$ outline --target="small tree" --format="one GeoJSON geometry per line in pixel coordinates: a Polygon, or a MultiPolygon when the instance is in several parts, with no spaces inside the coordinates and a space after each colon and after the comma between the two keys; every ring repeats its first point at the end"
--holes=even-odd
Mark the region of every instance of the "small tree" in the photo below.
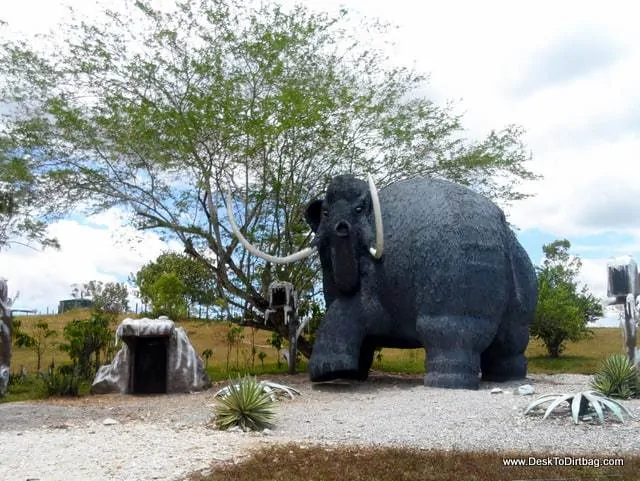
{"type": "Polygon", "coordinates": [[[208,348],[209,349],[205,349],[202,353],[202,357],[205,359],[205,368],[208,368],[208,364],[209,360],[213,355],[213,350],[208,348]]]}
{"type": "Polygon", "coordinates": [[[261,362],[261,364],[264,368],[264,361],[267,355],[264,351],[259,351],[258,353],[258,357],[261,362]]]}
{"type": "Polygon", "coordinates": [[[149,289],[149,298],[152,304],[152,311],[153,315],[165,315],[174,320],[186,317],[188,309],[185,295],[187,291],[182,280],[174,273],[162,273],[151,285],[149,289]]]}
{"type": "Polygon", "coordinates": [[[602,307],[598,301],[588,290],[586,286],[578,287],[577,278],[582,264],[579,258],[568,253],[571,244],[567,239],[554,241],[550,244],[542,246],[545,257],[542,266],[537,268],[538,280],[538,302],[534,321],[530,327],[530,334],[539,339],[544,343],[549,355],[554,358],[559,357],[564,350],[566,341],[576,342],[592,336],[592,331],[587,327],[588,323],[602,315],[602,307]]]}
{"type": "Polygon", "coordinates": [[[236,369],[238,368],[239,348],[240,343],[243,337],[243,328],[230,322],[226,336],[227,349],[226,368],[228,373],[229,369],[230,358],[231,352],[234,346],[236,347],[236,369]]]}
{"type": "Polygon", "coordinates": [[[109,319],[94,312],[90,319],[82,320],[73,320],[64,327],[63,334],[66,342],[60,345],[61,350],[67,352],[77,370],[81,376],[88,379],[93,376],[91,359],[95,354],[95,366],[100,366],[100,353],[105,347],[112,337],[112,334],[109,328],[109,319]]]}
{"type": "Polygon", "coordinates": [[[283,340],[281,336],[277,333],[273,331],[271,338],[266,341],[276,350],[277,356],[277,366],[280,367],[281,365],[280,352],[282,349],[282,344],[283,340]]]}
{"type": "Polygon", "coordinates": [[[118,315],[128,311],[128,290],[126,284],[114,282],[108,282],[103,285],[102,284],[100,289],[91,293],[95,309],[109,314],[118,315]]]}
{"type": "Polygon", "coordinates": [[[141,299],[146,302],[152,302],[156,294],[154,284],[162,274],[175,274],[184,286],[183,295],[189,307],[199,306],[208,308],[216,304],[216,287],[214,279],[209,269],[201,262],[186,255],[173,252],[165,252],[155,260],[144,265],[135,275],[131,275],[129,281],[138,288],[141,299]]]}
{"type": "Polygon", "coordinates": [[[21,329],[17,331],[15,342],[16,347],[28,348],[33,350],[36,355],[37,363],[37,372],[41,372],[41,360],[46,351],[51,347],[50,339],[58,334],[55,331],[49,328],[48,323],[40,319],[35,325],[32,336],[28,334],[21,329]]]}

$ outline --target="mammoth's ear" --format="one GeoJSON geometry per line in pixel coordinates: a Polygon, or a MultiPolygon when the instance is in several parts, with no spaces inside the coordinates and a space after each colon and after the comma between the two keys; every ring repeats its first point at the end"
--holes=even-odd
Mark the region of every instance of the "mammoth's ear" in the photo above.
{"type": "Polygon", "coordinates": [[[321,219],[322,211],[322,207],[323,199],[318,199],[309,203],[306,210],[305,215],[305,219],[310,226],[313,232],[316,233],[319,226],[321,219]]]}

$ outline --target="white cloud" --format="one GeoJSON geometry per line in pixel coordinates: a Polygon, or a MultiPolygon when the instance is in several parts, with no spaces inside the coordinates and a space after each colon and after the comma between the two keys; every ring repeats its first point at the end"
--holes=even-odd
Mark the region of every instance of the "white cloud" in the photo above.
{"type": "Polygon", "coordinates": [[[60,240],[61,247],[60,251],[48,250],[40,252],[25,248],[15,248],[1,253],[2,267],[2,275],[7,278],[12,292],[20,291],[20,296],[15,307],[40,310],[56,309],[59,300],[69,298],[72,284],[98,280],[106,282],[124,282],[130,273],[135,273],[145,263],[156,258],[163,251],[169,249],[177,250],[178,246],[174,242],[168,245],[161,241],[157,235],[148,232],[141,234],[130,227],[122,226],[121,213],[115,210],[111,210],[99,215],[87,218],[89,225],[84,225],[74,220],[64,220],[51,225],[50,232],[60,240]],[[129,243],[123,242],[129,238],[136,238],[135,242],[129,243]]]}

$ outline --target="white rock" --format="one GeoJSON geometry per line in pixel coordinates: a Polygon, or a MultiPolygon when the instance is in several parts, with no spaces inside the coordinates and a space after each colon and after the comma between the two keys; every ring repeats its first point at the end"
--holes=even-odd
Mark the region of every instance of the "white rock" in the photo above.
{"type": "Polygon", "coordinates": [[[535,391],[534,387],[529,384],[526,384],[519,387],[518,388],[518,394],[521,395],[531,395],[535,393],[535,391]]]}
{"type": "Polygon", "coordinates": [[[102,424],[107,426],[119,424],[118,421],[112,418],[106,418],[103,422],[102,424]]]}
{"type": "Polygon", "coordinates": [[[492,394],[496,394],[501,393],[504,391],[500,388],[494,388],[489,392],[492,394]]]}
{"type": "Polygon", "coordinates": [[[268,436],[272,434],[272,430],[268,428],[265,428],[262,432],[263,435],[268,436]]]}

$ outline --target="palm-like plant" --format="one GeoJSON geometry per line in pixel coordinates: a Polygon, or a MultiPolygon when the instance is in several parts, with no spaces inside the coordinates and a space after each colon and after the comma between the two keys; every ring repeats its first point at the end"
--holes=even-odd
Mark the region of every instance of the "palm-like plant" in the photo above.
{"type": "Polygon", "coordinates": [[[615,354],[602,361],[600,369],[595,375],[591,385],[592,388],[607,396],[627,399],[634,396],[640,395],[640,374],[637,369],[625,355],[615,354]]]}
{"type": "Polygon", "coordinates": [[[623,413],[633,418],[633,414],[618,402],[605,396],[597,391],[584,391],[579,393],[559,394],[555,393],[542,395],[533,401],[526,409],[524,415],[530,412],[535,408],[539,408],[547,402],[552,402],[547,408],[543,418],[546,419],[557,407],[566,402],[570,405],[573,422],[578,425],[579,418],[590,413],[591,411],[595,412],[600,423],[604,423],[604,412],[608,409],[624,424],[623,413]]]}
{"type": "MultiPolygon", "coordinates": [[[[291,399],[293,399],[295,395],[300,395],[300,392],[292,387],[268,381],[265,380],[257,382],[258,386],[275,402],[280,396],[287,395],[291,399]]],[[[231,384],[221,389],[215,393],[214,397],[227,396],[231,388],[231,384]]]]}
{"type": "Polygon", "coordinates": [[[228,386],[224,394],[219,396],[220,391],[216,395],[217,400],[214,409],[215,423],[218,428],[224,430],[237,426],[244,430],[260,430],[272,427],[272,421],[275,415],[273,409],[274,401],[255,378],[247,376],[228,386]]]}

